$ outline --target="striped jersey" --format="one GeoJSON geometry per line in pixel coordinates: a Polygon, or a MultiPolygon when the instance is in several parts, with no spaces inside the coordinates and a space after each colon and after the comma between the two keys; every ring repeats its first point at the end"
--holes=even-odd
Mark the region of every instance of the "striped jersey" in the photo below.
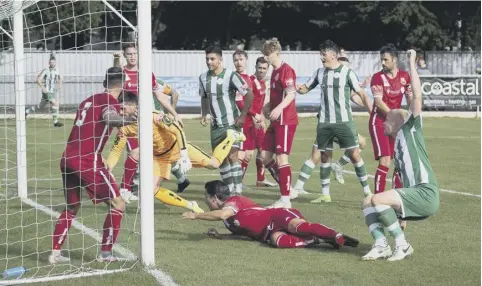
{"type": "Polygon", "coordinates": [[[395,165],[401,173],[401,178],[403,183],[403,187],[410,187],[422,184],[431,184],[438,187],[438,184],[427,154],[422,131],[422,121],[421,116],[414,117],[410,112],[408,119],[397,133],[395,147],[395,165]]]}
{"type": "Polygon", "coordinates": [[[239,74],[229,69],[223,69],[223,71],[218,75],[213,74],[210,70],[200,75],[199,80],[199,93],[201,97],[208,98],[210,105],[210,109],[212,117],[212,124],[215,124],[219,127],[227,127],[233,125],[240,112],[235,102],[236,92],[238,92],[243,96],[245,96],[249,90],[248,86],[239,74]]]}
{"type": "Polygon", "coordinates": [[[361,90],[357,76],[353,70],[343,65],[341,65],[335,69],[320,68],[315,71],[312,76],[305,85],[310,90],[314,89],[319,84],[321,88],[321,99],[319,115],[319,123],[336,123],[349,122],[353,121],[350,101],[351,99],[351,92],[352,90],[357,92],[361,90]]]}
{"type": "Polygon", "coordinates": [[[50,68],[46,68],[41,72],[40,77],[42,79],[43,85],[47,91],[47,93],[53,93],[56,91],[58,82],[60,78],[60,74],[58,69],[55,67],[56,68],[52,68],[48,67],[50,68]]]}

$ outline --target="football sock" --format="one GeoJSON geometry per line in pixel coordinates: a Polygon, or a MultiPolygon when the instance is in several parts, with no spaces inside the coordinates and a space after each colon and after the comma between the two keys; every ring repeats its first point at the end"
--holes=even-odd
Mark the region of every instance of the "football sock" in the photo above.
{"type": "Polygon", "coordinates": [[[285,197],[290,195],[291,181],[291,176],[292,176],[290,164],[286,164],[286,165],[279,166],[279,184],[280,188],[281,196],[285,196],[285,197]]]}
{"type": "Polygon", "coordinates": [[[368,182],[368,178],[366,170],[363,159],[359,159],[361,160],[357,163],[353,163],[355,170],[357,176],[363,188],[363,192],[365,195],[369,195],[371,193],[370,188],[368,182]]]}
{"type": "Polygon", "coordinates": [[[291,234],[282,234],[276,239],[275,243],[278,248],[302,248],[306,247],[306,246],[314,243],[314,238],[312,237],[301,237],[291,234]]]}
{"type": "Polygon", "coordinates": [[[58,107],[52,107],[51,109],[51,113],[53,121],[54,124],[58,122],[58,107]]]}
{"type": "Polygon", "coordinates": [[[175,176],[177,180],[177,184],[179,184],[183,183],[186,179],[185,175],[181,172],[178,164],[177,163],[173,163],[172,166],[171,173],[175,176]]]}
{"type": "Polygon", "coordinates": [[[386,177],[389,170],[389,168],[379,164],[375,175],[375,194],[377,194],[382,192],[385,190],[386,182],[386,177]]]}
{"type": "Polygon", "coordinates": [[[405,242],[405,237],[400,225],[394,209],[387,205],[378,205],[374,207],[378,220],[394,239],[397,245],[404,244],[405,242]]]}
{"type": "Polygon", "coordinates": [[[111,208],[108,213],[105,220],[103,228],[103,234],[101,251],[111,251],[113,246],[115,242],[120,229],[121,223],[123,216],[123,211],[121,210],[111,208]]]}
{"type": "Polygon", "coordinates": [[[68,210],[62,212],[60,216],[58,218],[55,227],[52,239],[52,249],[55,250],[60,250],[67,237],[70,228],[73,220],[75,219],[76,215],[75,213],[68,210]]]}
{"type": "Polygon", "coordinates": [[[227,159],[220,165],[220,166],[219,170],[222,181],[228,186],[231,192],[235,191],[234,190],[234,183],[233,178],[231,174],[231,166],[227,159]]]}
{"type": "Polygon", "coordinates": [[[395,168],[393,173],[392,182],[392,189],[398,189],[403,187],[402,181],[401,179],[400,172],[395,168]]]}
{"type": "MultiPolygon", "coordinates": [[[[368,229],[373,238],[378,242],[382,242],[384,241],[385,243],[381,244],[382,245],[386,245],[386,241],[386,240],[383,229],[383,225],[379,222],[376,211],[373,207],[369,207],[362,210],[365,217],[365,222],[368,227],[368,229]]],[[[381,245],[379,244],[376,243],[377,245],[381,245]]]]}
{"type": "Polygon", "coordinates": [[[337,162],[341,167],[342,165],[342,167],[351,162],[350,158],[347,155],[348,151],[345,151],[344,155],[341,157],[340,158],[337,162]]]}
{"type": "Polygon", "coordinates": [[[305,161],[299,173],[297,181],[295,185],[295,189],[303,189],[304,187],[304,185],[309,179],[315,166],[314,162],[310,159],[309,159],[305,161]]]}
{"type": "Polygon", "coordinates": [[[237,193],[241,193],[242,191],[242,187],[243,173],[241,165],[238,160],[230,165],[231,167],[231,177],[233,178],[234,190],[237,193]]]}
{"type": "Polygon", "coordinates": [[[241,160],[240,161],[240,162],[242,170],[242,178],[244,178],[244,177],[249,163],[250,162],[245,159],[241,160]]]}
{"type": "Polygon", "coordinates": [[[315,236],[322,239],[331,239],[335,238],[338,233],[333,229],[321,224],[313,223],[303,222],[299,224],[298,224],[296,228],[296,233],[303,236],[315,236]]]}
{"type": "Polygon", "coordinates": [[[265,180],[265,171],[262,158],[260,157],[260,153],[258,150],[256,157],[257,178],[257,181],[260,182],[264,182],[265,180]]]}
{"type": "Polygon", "coordinates": [[[330,187],[331,163],[321,163],[320,166],[320,181],[322,189],[322,194],[325,195],[330,195],[329,189],[330,187]]]}
{"type": "Polygon", "coordinates": [[[128,156],[125,162],[124,167],[124,172],[121,184],[121,188],[126,189],[130,192],[132,190],[133,180],[137,170],[138,165],[138,161],[133,158],[132,156],[128,156]]]}
{"type": "Polygon", "coordinates": [[[265,166],[271,174],[275,181],[279,184],[281,182],[279,181],[280,175],[280,170],[279,170],[275,160],[273,159],[270,160],[265,166]]]}

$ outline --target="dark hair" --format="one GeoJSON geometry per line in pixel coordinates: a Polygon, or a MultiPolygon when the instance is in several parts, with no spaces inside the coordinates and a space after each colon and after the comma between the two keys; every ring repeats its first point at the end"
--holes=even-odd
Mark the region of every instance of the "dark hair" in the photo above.
{"type": "Polygon", "coordinates": [[[106,72],[105,79],[103,83],[105,88],[109,88],[113,87],[122,86],[124,79],[124,75],[123,71],[121,67],[110,67],[106,72]]]}
{"type": "Polygon", "coordinates": [[[124,90],[123,90],[120,95],[118,99],[119,103],[129,103],[133,104],[138,105],[138,96],[134,93],[124,90]]]}
{"type": "Polygon", "coordinates": [[[335,52],[337,54],[339,54],[339,48],[337,44],[330,40],[327,40],[321,44],[320,45],[319,49],[321,50],[319,51],[326,51],[331,50],[335,52]]]}
{"type": "Polygon", "coordinates": [[[231,193],[228,186],[222,181],[218,180],[212,180],[214,181],[210,181],[205,184],[205,189],[207,193],[211,196],[216,196],[219,200],[224,201],[230,197],[231,197],[231,193]]]}
{"type": "Polygon", "coordinates": [[[396,48],[393,44],[388,44],[384,46],[380,49],[380,55],[382,55],[386,53],[390,54],[393,57],[398,57],[398,52],[396,48]]]}
{"type": "Polygon", "coordinates": [[[137,50],[137,45],[136,47],[135,43],[127,43],[129,44],[125,44],[122,49],[124,53],[128,48],[136,48],[137,50]]]}
{"type": "Polygon", "coordinates": [[[266,64],[268,63],[266,59],[263,57],[258,57],[256,60],[256,65],[258,65],[258,63],[266,64]]]}
{"type": "Polygon", "coordinates": [[[205,49],[205,51],[206,55],[212,53],[214,53],[221,57],[222,57],[222,49],[218,46],[210,46],[205,49]]]}
{"type": "Polygon", "coordinates": [[[349,63],[351,62],[347,59],[349,58],[344,57],[340,57],[339,56],[338,61],[344,61],[349,63]]]}
{"type": "Polygon", "coordinates": [[[247,59],[248,57],[248,53],[247,55],[246,51],[242,50],[238,50],[240,49],[236,50],[233,54],[233,60],[235,56],[238,55],[242,55],[246,57],[247,59]]]}

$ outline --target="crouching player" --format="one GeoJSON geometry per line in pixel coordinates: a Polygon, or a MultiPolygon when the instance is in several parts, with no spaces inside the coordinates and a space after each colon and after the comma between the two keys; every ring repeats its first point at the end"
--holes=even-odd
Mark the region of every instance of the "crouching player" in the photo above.
{"type": "MultiPolygon", "coordinates": [[[[177,122],[170,119],[170,117],[160,112],[154,111],[153,116],[154,174],[154,194],[157,199],[166,204],[185,208],[195,212],[202,212],[196,202],[190,202],[178,196],[173,192],[161,187],[162,181],[170,179],[171,167],[172,163],[179,161],[179,168],[183,174],[187,173],[192,167],[214,169],[218,168],[228,154],[232,144],[238,140],[244,140],[244,136],[241,132],[229,131],[226,138],[214,151],[214,155],[212,158],[197,147],[187,142],[184,132],[177,122]]],[[[106,161],[109,170],[113,169],[117,163],[128,138],[138,136],[138,124],[133,124],[119,129],[115,143],[106,161]]],[[[128,116],[137,112],[138,98],[136,95],[130,92],[124,92],[119,101],[121,105],[120,114],[128,116]]]]}
{"type": "Polygon", "coordinates": [[[205,193],[206,202],[211,211],[199,214],[187,212],[182,214],[184,219],[196,219],[214,221],[222,220],[228,229],[235,235],[245,236],[261,242],[268,242],[272,245],[279,248],[303,248],[320,239],[332,245],[336,248],[340,248],[344,245],[348,246],[357,247],[359,241],[321,224],[307,222],[298,210],[290,208],[264,208],[254,202],[248,198],[241,196],[232,196],[226,184],[221,181],[218,180],[205,183],[206,195],[205,193]]]}
{"type": "Polygon", "coordinates": [[[401,260],[414,253],[414,248],[407,242],[397,218],[405,220],[419,220],[427,218],[436,213],[439,207],[439,189],[437,181],[426,151],[422,129],[422,90],[415,60],[417,53],[413,50],[409,50],[411,86],[413,91],[413,97],[408,112],[401,109],[393,109],[388,112],[384,125],[384,133],[395,139],[395,165],[401,175],[403,188],[389,190],[365,198],[363,202],[363,211],[366,223],[372,236],[375,240],[372,250],[362,257],[362,260],[374,260],[389,257],[387,261],[394,261],[401,260]],[[392,253],[384,234],[384,227],[395,240],[395,249],[392,253]]]}

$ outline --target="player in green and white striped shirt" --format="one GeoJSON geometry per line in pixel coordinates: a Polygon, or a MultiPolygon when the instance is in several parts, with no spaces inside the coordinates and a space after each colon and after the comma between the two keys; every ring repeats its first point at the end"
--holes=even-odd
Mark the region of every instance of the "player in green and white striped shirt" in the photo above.
{"type": "MultiPolygon", "coordinates": [[[[42,93],[42,97],[37,109],[43,110],[49,102],[50,103],[53,122],[54,127],[60,127],[64,125],[58,121],[59,104],[56,95],[57,90],[60,90],[62,86],[62,82],[59,70],[56,66],[56,59],[52,54],[49,61],[49,67],[44,69],[37,77],[37,82],[41,89],[42,93]]],[[[28,108],[27,107],[26,111],[26,118],[30,112],[35,111],[35,106],[28,108]]]]}
{"type": "Polygon", "coordinates": [[[358,139],[358,134],[352,116],[352,112],[350,103],[353,91],[358,94],[367,109],[370,109],[370,102],[364,90],[360,88],[357,76],[353,70],[339,62],[337,56],[339,52],[338,46],[333,42],[328,40],[320,46],[320,53],[324,68],[317,69],[311,78],[304,85],[297,87],[297,92],[301,94],[307,93],[318,85],[321,85],[321,99],[317,131],[317,142],[318,148],[321,154],[320,175],[322,194],[316,202],[331,202],[331,197],[329,192],[331,168],[331,159],[334,141],[336,138],[341,149],[345,149],[347,154],[354,166],[357,175],[363,188],[365,196],[371,194],[367,179],[367,175],[363,160],[360,155],[358,139]]]}
{"type": "Polygon", "coordinates": [[[362,257],[362,260],[373,260],[388,257],[389,261],[401,260],[415,252],[412,247],[406,240],[397,218],[405,220],[419,220],[427,218],[436,213],[439,207],[439,189],[435,174],[433,170],[428,157],[422,132],[422,92],[420,80],[417,71],[415,50],[409,50],[411,87],[413,92],[413,98],[408,112],[401,109],[393,109],[388,113],[384,124],[385,134],[396,138],[395,149],[395,165],[400,172],[402,180],[403,188],[386,191],[366,198],[363,202],[363,212],[365,216],[365,220],[370,232],[375,240],[372,250],[362,257]],[[392,252],[384,234],[384,227],[395,240],[395,250],[392,252]]]}
{"type": "MultiPolygon", "coordinates": [[[[253,100],[253,94],[239,74],[231,70],[223,68],[222,61],[222,50],[218,47],[210,47],[206,49],[206,63],[209,70],[199,76],[199,93],[201,97],[202,116],[201,123],[203,126],[207,126],[207,115],[210,113],[212,117],[211,122],[211,143],[213,151],[226,137],[226,130],[231,129],[240,132],[248,112],[253,100]],[[237,92],[245,97],[243,111],[239,111],[235,100],[237,92]]],[[[219,167],[222,180],[229,186],[231,191],[237,193],[242,193],[242,169],[238,158],[239,142],[233,146],[229,155],[219,167]]]]}

